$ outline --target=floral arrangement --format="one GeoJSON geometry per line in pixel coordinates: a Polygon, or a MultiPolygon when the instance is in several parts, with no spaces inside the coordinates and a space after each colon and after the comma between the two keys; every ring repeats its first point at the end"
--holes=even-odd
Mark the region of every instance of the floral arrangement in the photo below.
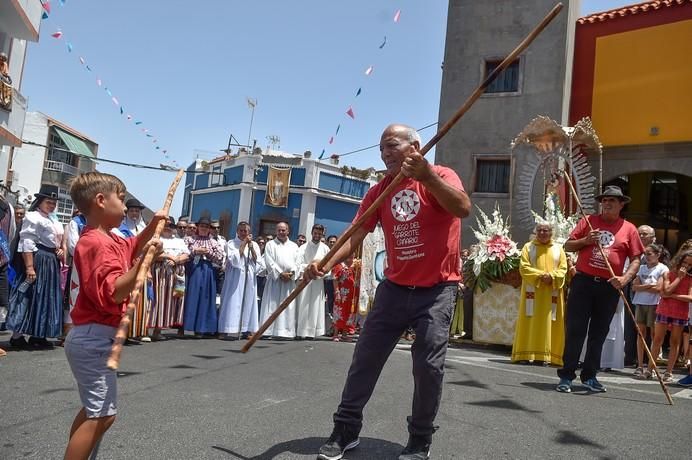
{"type": "Polygon", "coordinates": [[[491,281],[506,281],[515,286],[521,281],[518,272],[520,260],[520,253],[515,242],[509,236],[510,227],[502,217],[497,203],[490,217],[477,207],[480,217],[476,219],[479,228],[474,230],[474,234],[479,242],[472,246],[469,257],[463,266],[465,285],[473,289],[478,285],[482,291],[486,291],[491,285],[491,281]]]}
{"type": "Polygon", "coordinates": [[[536,223],[543,223],[551,225],[553,229],[553,240],[559,244],[563,244],[568,239],[570,234],[577,224],[579,217],[576,213],[566,218],[561,207],[559,198],[556,193],[548,193],[545,200],[545,217],[542,217],[532,210],[536,223]]]}

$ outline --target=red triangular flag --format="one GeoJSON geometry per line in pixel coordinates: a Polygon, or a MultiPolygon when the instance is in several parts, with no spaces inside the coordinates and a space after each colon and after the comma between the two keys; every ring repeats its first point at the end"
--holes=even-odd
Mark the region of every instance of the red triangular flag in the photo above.
{"type": "Polygon", "coordinates": [[[52,12],[51,11],[50,2],[47,0],[42,3],[42,5],[43,9],[48,13],[52,12]]]}
{"type": "Polygon", "coordinates": [[[397,10],[394,17],[394,22],[397,23],[399,22],[401,13],[401,10],[397,10]]]}
{"type": "Polygon", "coordinates": [[[333,135],[332,138],[331,136],[328,142],[329,144],[333,144],[334,139],[333,135]]]}
{"type": "Polygon", "coordinates": [[[349,116],[353,119],[355,119],[354,111],[353,110],[351,106],[349,106],[348,110],[346,112],[347,115],[349,116]]]}

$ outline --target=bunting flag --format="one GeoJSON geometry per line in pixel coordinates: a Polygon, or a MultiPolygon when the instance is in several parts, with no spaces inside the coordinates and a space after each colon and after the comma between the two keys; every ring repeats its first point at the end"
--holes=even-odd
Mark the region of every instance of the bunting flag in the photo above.
{"type": "MultiPolygon", "coordinates": [[[[114,96],[108,87],[103,86],[103,80],[97,76],[95,80],[98,87],[102,87],[117,109],[120,115],[125,115],[125,111],[118,98],[114,96]]],[[[41,4],[43,9],[42,15],[42,19],[48,19],[51,8],[49,0],[41,0],[41,4]]],[[[51,34],[51,37],[58,41],[66,38],[60,27],[55,32],[51,34]]],[[[81,65],[89,72],[93,72],[92,66],[86,64],[86,60],[84,56],[79,56],[78,58],[81,65]]],[[[71,54],[74,50],[73,42],[65,40],[66,51],[71,54]]],[[[256,106],[257,100],[248,99],[248,103],[256,106]]],[[[65,5],[65,0],[58,0],[61,7],[65,5]]],[[[133,118],[131,114],[127,114],[127,120],[131,121],[133,118]]],[[[176,161],[172,159],[172,163],[177,167],[178,165],[176,161]]],[[[161,146],[155,146],[155,150],[161,150],[161,146]]],[[[141,125],[141,120],[135,123],[141,125]]],[[[154,145],[158,142],[155,138],[154,140],[154,145]]],[[[147,137],[154,137],[151,135],[147,134],[147,137]]]]}
{"type": "MultiPolygon", "coordinates": [[[[333,135],[328,138],[328,144],[331,145],[335,142],[340,130],[341,124],[338,124],[333,135]]],[[[348,110],[344,113],[353,120],[355,120],[355,113],[352,105],[349,105],[348,110]]],[[[366,77],[370,77],[373,74],[375,62],[374,64],[368,66],[364,73],[366,77]]],[[[392,22],[397,23],[400,21],[401,13],[401,9],[397,9],[394,14],[392,22]]],[[[381,50],[385,48],[388,43],[388,38],[385,34],[382,41],[378,47],[381,50]]],[[[355,93],[354,100],[362,94],[362,87],[359,87],[355,93]]],[[[323,148],[321,153],[318,158],[320,160],[324,157],[325,149],[323,148]]],[[[338,154],[333,154],[332,157],[338,157],[338,154]]]]}
{"type": "Polygon", "coordinates": [[[42,1],[42,6],[46,13],[50,13],[51,12],[51,8],[49,0],[46,0],[42,1]]]}
{"type": "Polygon", "coordinates": [[[59,3],[61,7],[65,5],[66,0],[59,0],[59,3]]]}

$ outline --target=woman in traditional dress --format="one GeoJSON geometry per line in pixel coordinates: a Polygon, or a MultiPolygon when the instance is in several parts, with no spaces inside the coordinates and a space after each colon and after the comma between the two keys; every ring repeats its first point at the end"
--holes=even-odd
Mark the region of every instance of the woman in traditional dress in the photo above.
{"type": "Polygon", "coordinates": [[[552,226],[548,223],[537,223],[535,230],[536,237],[525,245],[522,251],[520,266],[520,273],[522,278],[521,297],[511,358],[512,362],[530,362],[563,366],[562,352],[564,347],[564,301],[563,290],[567,268],[566,256],[562,246],[552,240],[552,226]]]}
{"type": "Polygon", "coordinates": [[[211,222],[206,218],[201,218],[196,225],[197,233],[193,236],[189,236],[185,240],[190,251],[190,260],[187,264],[187,280],[185,293],[184,330],[194,331],[196,336],[204,334],[215,334],[217,330],[217,322],[218,318],[216,302],[216,287],[215,272],[211,262],[220,263],[224,256],[223,250],[218,244],[216,240],[210,238],[211,222]]]}
{"type": "Polygon", "coordinates": [[[356,277],[356,268],[353,263],[355,257],[351,254],[345,261],[332,268],[334,290],[333,325],[334,330],[333,335],[333,341],[348,340],[349,336],[355,334],[355,303],[358,297],[358,291],[356,277]]]}
{"type": "Polygon", "coordinates": [[[57,203],[57,187],[42,186],[23,221],[19,239],[18,250],[22,254],[23,266],[18,272],[16,287],[12,289],[10,300],[10,310],[8,318],[8,329],[14,331],[9,343],[16,348],[45,347],[49,348],[53,346],[47,339],[61,336],[63,321],[60,269],[60,262],[64,257],[64,226],[54,214],[57,203]],[[31,336],[28,342],[23,338],[25,334],[31,336]]]}
{"type": "Polygon", "coordinates": [[[161,236],[163,252],[157,259],[152,268],[153,276],[154,299],[149,320],[149,327],[153,328],[152,340],[156,341],[164,339],[160,332],[162,328],[183,328],[183,322],[185,274],[185,265],[189,258],[190,251],[183,239],[175,237],[176,224],[171,220],[164,229],[161,236]]]}
{"type": "MultiPolygon", "coordinates": [[[[151,286],[151,271],[147,275],[147,282],[140,296],[132,317],[128,336],[134,338],[138,338],[143,342],[149,342],[152,340],[148,336],[148,326],[153,290],[151,286]]],[[[126,214],[119,228],[112,230],[117,234],[125,238],[135,237],[147,226],[142,216],[142,211],[145,207],[137,198],[131,198],[126,201],[125,205],[127,209],[126,214]]]]}

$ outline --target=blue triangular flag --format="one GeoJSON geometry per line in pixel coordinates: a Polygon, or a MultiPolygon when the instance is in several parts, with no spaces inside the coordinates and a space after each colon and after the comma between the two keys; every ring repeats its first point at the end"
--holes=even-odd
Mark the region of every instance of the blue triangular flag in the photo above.
{"type": "Polygon", "coordinates": [[[319,157],[317,158],[320,160],[322,159],[325,153],[325,149],[323,149],[319,157]]]}
{"type": "Polygon", "coordinates": [[[362,88],[360,88],[357,90],[356,97],[357,97],[361,94],[362,90],[362,88]]]}
{"type": "Polygon", "coordinates": [[[68,52],[72,52],[73,48],[73,45],[69,42],[68,41],[67,46],[68,52]]]}
{"type": "Polygon", "coordinates": [[[339,124],[336,129],[336,131],[335,135],[338,135],[340,128],[340,124],[339,124]]]}
{"type": "Polygon", "coordinates": [[[48,17],[48,13],[44,11],[42,14],[42,19],[47,19],[48,17]]]}
{"type": "Polygon", "coordinates": [[[120,113],[121,115],[124,114],[124,110],[122,106],[120,108],[120,113]]]}
{"type": "Polygon", "coordinates": [[[140,125],[144,122],[138,121],[137,121],[136,120],[135,125],[140,125]]]}

